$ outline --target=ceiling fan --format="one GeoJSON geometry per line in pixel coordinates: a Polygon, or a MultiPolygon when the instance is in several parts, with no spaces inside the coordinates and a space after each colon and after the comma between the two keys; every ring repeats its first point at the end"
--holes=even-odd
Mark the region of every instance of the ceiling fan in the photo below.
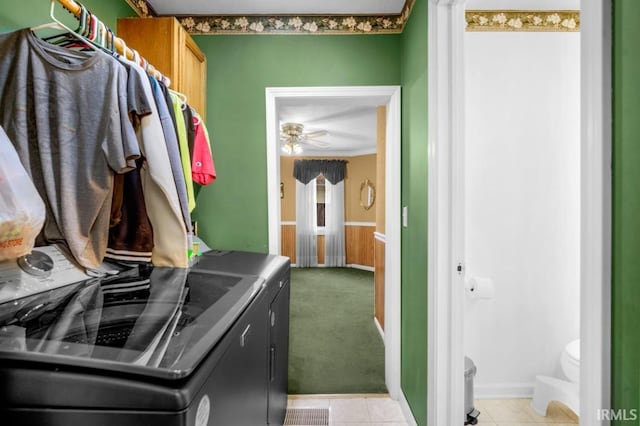
{"type": "Polygon", "coordinates": [[[303,124],[286,122],[281,125],[281,141],[283,142],[282,151],[287,154],[300,154],[303,149],[303,145],[311,145],[320,148],[327,148],[330,144],[314,139],[325,135],[329,132],[325,130],[314,131],[305,133],[303,124]]]}

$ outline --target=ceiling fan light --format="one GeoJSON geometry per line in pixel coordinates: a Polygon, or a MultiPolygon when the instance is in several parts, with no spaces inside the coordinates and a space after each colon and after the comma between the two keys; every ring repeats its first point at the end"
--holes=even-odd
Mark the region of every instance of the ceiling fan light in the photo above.
{"type": "Polygon", "coordinates": [[[302,153],[303,149],[302,148],[299,144],[294,144],[293,148],[293,152],[296,154],[298,154],[302,153]]]}
{"type": "Polygon", "coordinates": [[[286,155],[291,155],[292,151],[292,148],[290,143],[288,143],[284,145],[283,144],[282,149],[283,153],[288,154],[286,155]]]}

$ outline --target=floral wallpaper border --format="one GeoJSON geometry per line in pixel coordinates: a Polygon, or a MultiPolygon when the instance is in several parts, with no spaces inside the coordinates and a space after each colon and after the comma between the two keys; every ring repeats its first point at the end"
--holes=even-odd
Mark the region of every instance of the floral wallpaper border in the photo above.
{"type": "Polygon", "coordinates": [[[139,17],[151,17],[156,16],[155,12],[154,12],[152,7],[150,6],[146,0],[126,0],[127,4],[137,13],[139,17]]]}
{"type": "Polygon", "coordinates": [[[474,32],[487,31],[514,31],[537,32],[580,32],[580,15],[578,10],[529,10],[525,11],[513,10],[468,10],[465,12],[466,26],[466,31],[474,32]]]}
{"type": "MultiPolygon", "coordinates": [[[[365,34],[402,33],[416,0],[406,0],[401,14],[371,16],[351,15],[273,15],[193,16],[180,16],[176,17],[189,33],[195,35],[250,34],[365,34]]],[[[157,16],[146,0],[126,0],[139,16],[144,17],[157,16]]]]}

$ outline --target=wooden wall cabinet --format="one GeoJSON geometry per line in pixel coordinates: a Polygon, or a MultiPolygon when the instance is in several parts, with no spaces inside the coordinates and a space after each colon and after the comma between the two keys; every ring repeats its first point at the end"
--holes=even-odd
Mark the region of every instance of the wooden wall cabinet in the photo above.
{"type": "Polygon", "coordinates": [[[118,18],[117,35],[125,41],[128,47],[135,49],[148,61],[162,73],[171,79],[171,84],[170,88],[186,95],[188,104],[196,110],[202,117],[206,117],[206,57],[192,38],[174,17],[161,17],[157,18],[118,18]]]}

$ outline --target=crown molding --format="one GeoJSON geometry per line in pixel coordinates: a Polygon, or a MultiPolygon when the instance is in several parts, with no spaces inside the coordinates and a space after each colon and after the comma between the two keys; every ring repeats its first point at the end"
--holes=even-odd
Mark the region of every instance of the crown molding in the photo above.
{"type": "MultiPolygon", "coordinates": [[[[220,15],[176,16],[183,27],[192,35],[244,35],[279,34],[321,34],[326,35],[381,34],[397,34],[402,32],[414,6],[416,0],[406,0],[401,13],[388,15],[220,15]]],[[[150,5],[147,0],[125,0],[140,17],[149,17],[158,16],[150,5]]]]}
{"type": "Polygon", "coordinates": [[[466,32],[562,32],[580,32],[580,12],[577,10],[468,10],[465,12],[466,28],[466,32]]]}

